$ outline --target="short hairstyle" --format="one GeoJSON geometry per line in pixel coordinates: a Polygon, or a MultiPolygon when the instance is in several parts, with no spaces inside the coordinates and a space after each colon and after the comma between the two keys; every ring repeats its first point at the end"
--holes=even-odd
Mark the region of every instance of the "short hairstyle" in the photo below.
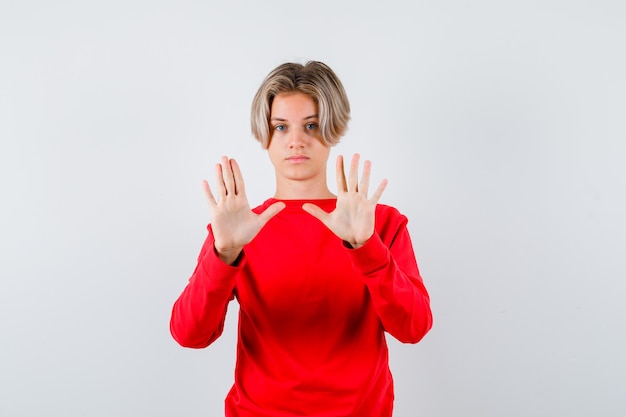
{"type": "Polygon", "coordinates": [[[350,118],[350,105],[342,83],[330,67],[319,61],[309,61],[304,65],[296,63],[286,63],[278,66],[267,75],[253,99],[251,111],[251,128],[253,136],[259,141],[264,149],[268,148],[272,134],[270,127],[270,114],[273,101],[277,95],[285,93],[303,93],[311,97],[318,106],[320,129],[322,140],[328,146],[336,145],[347,129],[350,118]]]}

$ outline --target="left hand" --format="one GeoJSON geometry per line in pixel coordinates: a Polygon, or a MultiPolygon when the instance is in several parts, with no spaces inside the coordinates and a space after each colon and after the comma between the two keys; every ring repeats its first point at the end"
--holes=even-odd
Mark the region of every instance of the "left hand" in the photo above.
{"type": "Polygon", "coordinates": [[[359,154],[353,154],[347,180],[344,171],[343,156],[339,155],[336,164],[337,191],[338,193],[336,207],[330,214],[314,204],[306,203],[302,206],[303,210],[320,220],[329,229],[342,240],[348,242],[354,249],[362,246],[374,233],[376,206],[387,184],[387,179],[383,180],[375,191],[372,197],[368,199],[368,191],[370,178],[371,164],[369,160],[364,161],[362,179],[358,181],[359,154]]]}

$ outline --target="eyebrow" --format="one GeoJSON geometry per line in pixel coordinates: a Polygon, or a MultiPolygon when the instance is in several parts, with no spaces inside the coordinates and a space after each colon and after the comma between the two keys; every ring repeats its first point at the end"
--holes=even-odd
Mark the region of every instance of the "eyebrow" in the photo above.
{"type": "MultiPolygon", "coordinates": [[[[269,120],[272,121],[279,121],[283,122],[288,120],[285,119],[276,117],[273,117],[269,120]]],[[[306,120],[314,118],[318,118],[320,116],[317,114],[313,114],[315,115],[311,115],[304,118],[303,120],[306,120]]]]}

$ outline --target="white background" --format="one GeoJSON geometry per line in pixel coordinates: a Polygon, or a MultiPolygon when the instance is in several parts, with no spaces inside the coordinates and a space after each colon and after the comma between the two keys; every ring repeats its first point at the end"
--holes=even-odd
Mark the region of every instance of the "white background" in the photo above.
{"type": "Polygon", "coordinates": [[[331,155],[359,152],[373,161],[375,181],[390,179],[382,200],[407,214],[418,261],[431,296],[435,320],[432,332],[417,346],[390,341],[392,367],[396,382],[396,417],[626,416],[625,302],[626,213],[626,7],[622,1],[260,1],[256,2],[176,1],[9,1],[0,1],[0,310],[0,416],[219,416],[233,376],[237,304],[231,304],[225,335],[209,348],[195,351],[178,347],[168,333],[170,307],[191,275],[209,220],[200,180],[213,178],[213,165],[223,153],[237,158],[243,167],[251,204],[258,204],[273,194],[273,172],[266,154],[249,134],[249,104],[263,77],[279,63],[315,59],[328,63],[343,80],[354,110],[349,133],[331,155]]]}

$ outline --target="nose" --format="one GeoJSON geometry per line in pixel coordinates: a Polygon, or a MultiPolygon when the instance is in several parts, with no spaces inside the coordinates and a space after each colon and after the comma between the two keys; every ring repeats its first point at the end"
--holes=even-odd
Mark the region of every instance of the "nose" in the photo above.
{"type": "Polygon", "coordinates": [[[304,146],[306,142],[306,133],[303,131],[299,129],[292,129],[289,133],[289,140],[288,142],[289,148],[300,148],[304,146]]]}

